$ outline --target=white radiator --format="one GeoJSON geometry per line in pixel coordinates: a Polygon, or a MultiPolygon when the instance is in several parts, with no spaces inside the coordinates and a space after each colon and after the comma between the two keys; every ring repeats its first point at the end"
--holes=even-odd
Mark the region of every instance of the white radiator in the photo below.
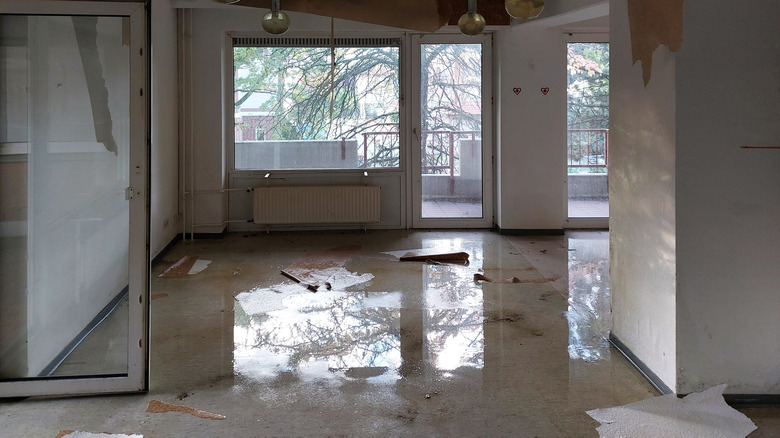
{"type": "Polygon", "coordinates": [[[326,224],[349,223],[365,223],[378,222],[380,218],[380,186],[285,186],[283,187],[254,187],[254,205],[253,220],[255,224],[306,224],[321,223],[326,224]]]}

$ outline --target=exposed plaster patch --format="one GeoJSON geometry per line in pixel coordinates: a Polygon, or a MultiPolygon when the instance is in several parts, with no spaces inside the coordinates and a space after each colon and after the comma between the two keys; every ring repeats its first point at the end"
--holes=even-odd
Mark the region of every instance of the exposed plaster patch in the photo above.
{"type": "Polygon", "coordinates": [[[749,418],[726,404],[722,394],[727,385],[723,384],[698,393],[693,393],[681,399],[674,394],[656,397],[619,407],[591,410],[586,413],[602,424],[597,429],[601,438],[662,437],[687,437],[740,438],[745,437],[757,428],[749,418]]]}
{"type": "Polygon", "coordinates": [[[628,15],[632,48],[632,60],[634,64],[638,61],[642,61],[643,79],[645,87],[651,79],[652,56],[655,49],[662,44],[668,47],[670,51],[675,52],[682,46],[683,10],[683,0],[628,0],[628,15]]]}

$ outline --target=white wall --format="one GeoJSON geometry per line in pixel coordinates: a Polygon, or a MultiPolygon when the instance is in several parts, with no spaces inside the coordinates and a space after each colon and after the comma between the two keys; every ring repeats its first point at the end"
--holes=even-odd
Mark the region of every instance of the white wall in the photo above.
{"type": "Polygon", "coordinates": [[[496,87],[497,121],[497,198],[498,202],[497,223],[501,229],[562,229],[566,214],[565,197],[566,166],[566,43],[560,30],[531,26],[520,26],[497,31],[495,45],[498,78],[496,87]],[[550,88],[547,95],[542,94],[541,88],[550,88]],[[521,88],[520,94],[516,95],[513,88],[521,88]]]}
{"type": "Polygon", "coordinates": [[[675,134],[675,57],[663,46],[654,52],[652,78],[647,88],[643,86],[641,64],[632,65],[626,1],[610,1],[610,145],[609,180],[610,198],[610,270],[614,334],[670,388],[674,389],[676,375],[676,299],[675,134]]]}
{"type": "Polygon", "coordinates": [[[159,254],[180,230],[179,226],[178,175],[178,124],[177,23],[175,11],[168,0],[152,0],[151,11],[151,143],[151,204],[150,249],[152,258],[159,254]]]}
{"type": "Polygon", "coordinates": [[[729,393],[758,394],[780,394],[780,299],[780,154],[780,150],[745,150],[740,145],[780,146],[780,37],[777,32],[780,3],[770,0],[740,3],[739,13],[733,13],[733,1],[716,0],[707,2],[684,2],[683,45],[677,56],[676,119],[676,183],[678,289],[677,293],[678,391],[684,393],[701,390],[716,384],[727,383],[729,393]]]}

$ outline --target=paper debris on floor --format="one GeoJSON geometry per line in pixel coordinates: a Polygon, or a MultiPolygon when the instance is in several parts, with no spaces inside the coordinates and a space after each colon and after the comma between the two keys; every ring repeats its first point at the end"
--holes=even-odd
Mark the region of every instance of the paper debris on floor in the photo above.
{"type": "Polygon", "coordinates": [[[206,269],[211,262],[210,260],[207,260],[197,259],[191,268],[188,273],[188,275],[193,275],[198,273],[201,272],[206,269]]]}
{"type": "Polygon", "coordinates": [[[222,420],[226,418],[225,416],[211,413],[195,409],[190,407],[170,404],[157,400],[151,400],[145,412],[152,413],[181,412],[189,414],[200,418],[216,420],[222,420]]]}
{"type": "Polygon", "coordinates": [[[331,290],[332,285],[329,281],[330,278],[339,274],[342,267],[360,248],[360,246],[354,245],[336,247],[323,251],[314,252],[298,259],[293,264],[282,270],[282,274],[300,283],[312,291],[317,291],[322,285],[331,290]]]}
{"type": "Polygon", "coordinates": [[[401,261],[420,261],[424,262],[429,261],[451,263],[467,263],[469,259],[469,254],[461,251],[455,251],[449,248],[424,248],[422,249],[414,249],[383,252],[397,258],[401,261]]]}
{"type": "Polygon", "coordinates": [[[618,407],[592,410],[586,413],[601,424],[597,429],[601,438],[662,437],[673,437],[744,438],[758,427],[745,415],[726,404],[722,394],[727,385],[723,384],[698,393],[692,393],[681,399],[673,394],[665,395],[618,407]]]}
{"type": "Polygon", "coordinates": [[[204,270],[212,262],[209,260],[204,260],[200,259],[196,256],[184,256],[164,271],[159,277],[168,278],[184,278],[190,275],[196,274],[204,270]]]}
{"type": "Polygon", "coordinates": [[[125,434],[99,433],[94,433],[71,430],[65,430],[60,432],[55,438],[144,438],[144,435],[133,434],[129,435],[125,434]]]}

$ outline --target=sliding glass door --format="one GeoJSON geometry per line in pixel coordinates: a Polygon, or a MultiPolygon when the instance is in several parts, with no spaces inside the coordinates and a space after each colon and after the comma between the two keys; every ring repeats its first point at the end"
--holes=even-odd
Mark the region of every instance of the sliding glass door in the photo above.
{"type": "Polygon", "coordinates": [[[148,295],[146,124],[144,4],[138,3],[58,2],[10,1],[0,5],[0,278],[0,397],[38,395],[139,391],[146,388],[148,295]]]}

